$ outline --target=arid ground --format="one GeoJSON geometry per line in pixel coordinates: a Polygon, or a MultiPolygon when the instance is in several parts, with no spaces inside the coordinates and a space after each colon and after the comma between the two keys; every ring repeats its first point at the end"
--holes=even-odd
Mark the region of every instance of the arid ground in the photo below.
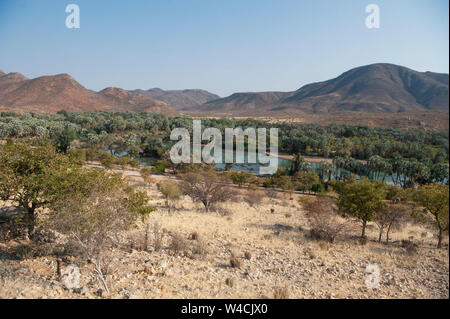
{"type": "MultiPolygon", "coordinates": [[[[176,208],[169,212],[162,197],[154,183],[145,184],[137,170],[125,170],[124,175],[135,187],[145,187],[158,208],[145,222],[132,231],[118,236],[120,243],[108,254],[111,261],[107,269],[109,292],[105,291],[93,275],[91,264],[79,261],[75,258],[64,258],[62,267],[75,262],[81,269],[81,284],[79,289],[71,290],[65,289],[56,274],[57,264],[54,256],[20,259],[14,253],[14,249],[20,242],[0,243],[0,298],[280,298],[449,298],[449,272],[448,235],[441,250],[435,248],[434,230],[421,225],[410,224],[400,232],[393,232],[390,245],[377,242],[377,229],[374,224],[369,226],[369,240],[365,245],[358,242],[359,224],[355,224],[355,230],[339,238],[332,244],[310,239],[308,225],[298,198],[306,195],[294,194],[291,201],[287,193],[279,193],[277,198],[265,198],[262,204],[254,208],[239,200],[223,204],[220,212],[204,212],[201,206],[186,197],[176,203],[176,208]],[[380,269],[378,289],[367,288],[365,281],[370,274],[365,269],[370,265],[376,265],[380,269]],[[163,235],[160,249],[155,252],[155,224],[163,235]],[[417,249],[411,250],[400,245],[404,238],[417,244],[417,249]],[[178,247],[171,245],[173,235],[179,237],[178,247]],[[143,246],[146,230],[149,244],[146,251],[143,246]],[[230,260],[233,255],[235,262],[232,268],[230,260]]],[[[169,177],[161,175],[154,175],[155,182],[169,177]]]]}

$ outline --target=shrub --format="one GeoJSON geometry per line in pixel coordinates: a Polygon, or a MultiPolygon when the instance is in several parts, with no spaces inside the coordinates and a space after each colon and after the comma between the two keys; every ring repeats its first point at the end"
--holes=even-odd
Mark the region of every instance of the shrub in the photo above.
{"type": "Polygon", "coordinates": [[[248,260],[251,260],[252,257],[251,253],[247,251],[247,252],[244,253],[244,258],[248,260]]]}
{"type": "Polygon", "coordinates": [[[125,169],[127,165],[128,166],[132,159],[128,156],[124,155],[125,156],[121,156],[118,160],[118,164],[122,167],[120,168],[125,169]]]}
{"type": "Polygon", "coordinates": [[[148,167],[143,167],[140,171],[142,177],[144,181],[144,182],[149,183],[154,182],[154,180],[151,176],[152,168],[148,167]]]}
{"type": "Polygon", "coordinates": [[[45,225],[52,229],[70,237],[80,246],[86,258],[90,259],[94,265],[95,273],[108,291],[104,272],[103,259],[105,251],[113,245],[117,233],[128,230],[139,219],[144,220],[147,215],[155,209],[148,205],[149,197],[144,193],[135,191],[117,174],[110,174],[103,170],[95,169],[82,169],[74,177],[74,182],[71,186],[71,193],[53,205],[54,213],[50,215],[45,225]]]}
{"type": "Polygon", "coordinates": [[[99,160],[100,157],[100,153],[97,149],[93,148],[88,148],[85,150],[86,156],[86,161],[95,161],[99,160]]]}
{"type": "Polygon", "coordinates": [[[80,164],[83,164],[86,160],[87,157],[85,149],[73,149],[68,151],[68,156],[74,161],[80,164]]]}
{"type": "Polygon", "coordinates": [[[104,152],[100,155],[99,159],[100,163],[107,169],[112,169],[114,166],[114,162],[115,164],[116,160],[115,156],[109,153],[105,152],[104,152]]]}
{"type": "Polygon", "coordinates": [[[315,193],[319,193],[323,192],[324,188],[323,184],[319,183],[318,183],[311,185],[311,191],[315,193]]]}
{"type": "Polygon", "coordinates": [[[306,211],[306,216],[311,229],[310,236],[314,239],[322,239],[332,243],[338,235],[348,228],[348,223],[340,220],[334,202],[329,198],[316,198],[303,202],[303,206],[306,211]]]}
{"type": "Polygon", "coordinates": [[[261,204],[263,200],[263,193],[259,191],[253,190],[248,190],[245,195],[244,200],[250,207],[255,207],[261,204]]]}
{"type": "Polygon", "coordinates": [[[173,252],[171,253],[178,254],[185,253],[187,250],[188,245],[184,237],[179,234],[175,233],[176,234],[172,234],[172,238],[169,246],[169,250],[173,252]]]}
{"type": "Polygon", "coordinates": [[[166,201],[166,205],[168,208],[169,212],[171,211],[171,208],[175,207],[174,206],[174,202],[178,200],[181,197],[182,193],[180,188],[178,185],[178,183],[170,180],[166,180],[158,183],[157,186],[159,190],[162,194],[164,197],[166,201]]]}
{"type": "Polygon", "coordinates": [[[225,284],[230,287],[232,288],[235,284],[235,280],[232,278],[228,278],[225,280],[225,284]]]}
{"type": "Polygon", "coordinates": [[[230,259],[230,266],[233,268],[241,268],[242,264],[240,260],[237,257],[233,256],[230,259]]]}
{"type": "Polygon", "coordinates": [[[167,162],[165,161],[159,160],[161,161],[157,161],[156,165],[153,167],[152,168],[152,172],[159,173],[164,173],[167,166],[167,162]]]}
{"type": "Polygon", "coordinates": [[[192,248],[192,253],[194,257],[197,256],[201,258],[203,258],[208,255],[209,251],[206,244],[202,241],[200,240],[196,240],[192,248]]]}
{"type": "Polygon", "coordinates": [[[276,299],[288,299],[289,297],[289,288],[287,287],[278,287],[274,289],[273,298],[276,299]]]}

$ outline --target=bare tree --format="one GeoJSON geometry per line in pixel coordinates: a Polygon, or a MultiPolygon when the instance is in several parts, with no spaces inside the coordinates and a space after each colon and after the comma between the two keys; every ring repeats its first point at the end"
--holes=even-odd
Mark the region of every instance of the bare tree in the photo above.
{"type": "Polygon", "coordinates": [[[384,231],[386,230],[386,243],[390,242],[389,241],[389,235],[392,230],[400,229],[406,222],[411,211],[411,207],[401,204],[392,204],[388,206],[377,211],[376,214],[375,222],[379,229],[379,236],[378,241],[381,242],[384,231]]]}
{"type": "Polygon", "coordinates": [[[194,202],[201,202],[204,206],[207,212],[216,204],[220,202],[224,202],[231,199],[235,196],[235,192],[233,192],[227,184],[230,182],[228,178],[222,175],[217,174],[214,170],[203,171],[194,173],[192,172],[181,175],[184,182],[183,185],[183,189],[185,194],[191,197],[194,202]]]}
{"type": "Polygon", "coordinates": [[[306,211],[306,216],[311,229],[311,235],[316,238],[323,239],[332,243],[338,235],[350,228],[349,222],[343,221],[339,217],[337,208],[333,200],[329,198],[321,198],[317,197],[303,202],[303,206],[306,211]]]}

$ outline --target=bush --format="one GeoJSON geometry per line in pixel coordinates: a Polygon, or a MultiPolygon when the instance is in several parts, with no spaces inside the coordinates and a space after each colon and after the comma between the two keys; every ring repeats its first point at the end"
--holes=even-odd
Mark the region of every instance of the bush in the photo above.
{"type": "Polygon", "coordinates": [[[149,183],[154,182],[154,180],[151,176],[152,168],[148,167],[142,167],[140,171],[142,177],[144,181],[144,182],[149,183]]]}
{"type": "Polygon", "coordinates": [[[324,187],[323,184],[319,183],[315,184],[314,183],[311,187],[311,191],[313,191],[315,193],[320,193],[324,191],[324,187]]]}
{"type": "Polygon", "coordinates": [[[157,186],[159,190],[162,194],[164,197],[166,201],[166,206],[168,207],[169,213],[171,210],[174,206],[174,202],[178,200],[179,200],[182,194],[180,187],[179,187],[177,182],[169,180],[165,180],[158,183],[157,186]]]}
{"type": "Polygon", "coordinates": [[[104,152],[100,155],[99,159],[100,163],[107,169],[111,169],[113,168],[116,161],[116,160],[115,156],[109,153],[105,152],[104,152]]]}
{"type": "Polygon", "coordinates": [[[289,297],[289,291],[288,287],[279,287],[275,288],[273,296],[274,299],[288,299],[289,297]]]}
{"type": "Polygon", "coordinates": [[[95,161],[99,160],[100,156],[100,152],[96,149],[92,148],[88,148],[85,150],[86,156],[86,161],[95,161]]]}
{"type": "Polygon", "coordinates": [[[165,161],[157,161],[156,165],[153,167],[152,168],[152,172],[157,173],[164,173],[167,166],[167,162],[165,161]]]}
{"type": "Polygon", "coordinates": [[[179,234],[175,233],[176,234],[172,234],[172,238],[169,246],[169,250],[172,251],[173,254],[180,254],[185,253],[188,249],[188,244],[184,237],[179,234]]]}
{"type": "Polygon", "coordinates": [[[86,160],[87,157],[85,149],[73,149],[68,151],[68,156],[74,161],[80,164],[83,164],[86,160]]]}
{"type": "Polygon", "coordinates": [[[348,228],[348,223],[340,220],[334,202],[329,198],[321,198],[318,197],[307,201],[303,201],[303,206],[306,211],[306,216],[311,229],[310,234],[313,239],[325,240],[332,243],[338,235],[348,228]]]}
{"type": "Polygon", "coordinates": [[[240,260],[237,257],[233,256],[230,259],[230,266],[233,268],[241,268],[242,264],[240,260]]]}
{"type": "Polygon", "coordinates": [[[249,206],[254,208],[255,207],[261,204],[263,200],[263,193],[260,191],[252,190],[248,190],[245,195],[244,198],[244,200],[249,206]]]}
{"type": "Polygon", "coordinates": [[[120,165],[122,169],[124,169],[129,165],[132,160],[130,157],[125,155],[126,156],[121,156],[118,160],[118,164],[120,165]]]}

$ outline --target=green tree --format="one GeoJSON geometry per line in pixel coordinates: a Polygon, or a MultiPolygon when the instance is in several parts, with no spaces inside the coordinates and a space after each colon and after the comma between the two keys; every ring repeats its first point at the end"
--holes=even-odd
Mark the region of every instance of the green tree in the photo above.
{"type": "Polygon", "coordinates": [[[362,179],[361,181],[341,184],[341,186],[335,189],[338,194],[338,199],[337,203],[340,210],[344,215],[348,215],[359,219],[362,223],[362,230],[361,237],[365,237],[367,223],[375,219],[376,213],[386,205],[383,201],[385,198],[385,189],[384,184],[377,182],[370,181],[366,179],[362,179]]]}
{"type": "Polygon", "coordinates": [[[71,174],[75,168],[75,164],[70,161],[69,157],[57,152],[55,148],[49,143],[44,141],[39,145],[32,145],[28,143],[20,141],[11,145],[7,145],[0,149],[0,198],[3,200],[10,200],[16,205],[25,209],[26,212],[25,221],[28,226],[28,232],[30,237],[32,237],[35,229],[37,213],[37,209],[49,207],[65,193],[71,190],[67,187],[70,185],[71,174]]]}
{"type": "Polygon", "coordinates": [[[70,146],[70,144],[76,137],[76,133],[70,130],[66,129],[61,132],[57,134],[54,136],[55,144],[58,150],[66,154],[70,146]]]}
{"type": "Polygon", "coordinates": [[[432,216],[432,222],[438,229],[438,239],[437,248],[441,247],[443,231],[449,231],[449,187],[444,185],[434,184],[429,184],[420,186],[414,199],[422,208],[419,212],[425,221],[428,217],[432,216]]]}

